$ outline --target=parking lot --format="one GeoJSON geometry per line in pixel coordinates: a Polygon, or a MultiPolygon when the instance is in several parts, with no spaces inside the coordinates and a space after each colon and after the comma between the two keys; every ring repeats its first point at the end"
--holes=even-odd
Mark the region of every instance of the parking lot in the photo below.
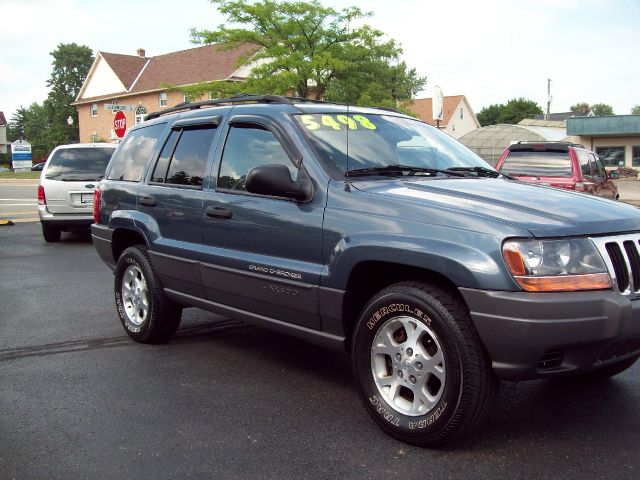
{"type": "Polygon", "coordinates": [[[484,427],[477,436],[443,450],[426,450],[402,444],[385,435],[367,416],[352,381],[348,356],[199,310],[186,309],[178,335],[166,345],[140,345],[129,340],[117,320],[112,299],[113,275],[97,256],[88,235],[64,234],[60,243],[45,244],[37,222],[17,220],[15,225],[0,228],[0,478],[15,478],[257,478],[494,478],[631,479],[640,477],[640,457],[635,449],[640,439],[640,364],[609,381],[589,384],[566,380],[503,383],[484,427]]]}

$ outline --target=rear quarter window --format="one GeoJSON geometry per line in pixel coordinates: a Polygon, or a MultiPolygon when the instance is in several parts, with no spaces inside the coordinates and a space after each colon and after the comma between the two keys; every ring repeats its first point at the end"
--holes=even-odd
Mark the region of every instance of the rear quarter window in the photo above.
{"type": "Polygon", "coordinates": [[[134,130],[129,133],[124,141],[124,143],[114,159],[109,171],[107,178],[111,180],[116,180],[138,182],[142,179],[143,174],[146,164],[154,150],[159,137],[165,128],[165,124],[158,124],[134,130]]]}
{"type": "Polygon", "coordinates": [[[564,152],[542,151],[538,152],[532,151],[512,151],[507,155],[500,171],[505,174],[515,176],[548,177],[568,177],[572,176],[572,163],[568,152],[564,152]]]}

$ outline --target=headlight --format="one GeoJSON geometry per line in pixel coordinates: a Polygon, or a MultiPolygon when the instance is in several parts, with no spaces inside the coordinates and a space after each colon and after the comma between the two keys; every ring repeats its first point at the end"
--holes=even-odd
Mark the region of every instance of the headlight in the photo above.
{"type": "Polygon", "coordinates": [[[603,260],[590,240],[584,239],[548,240],[510,240],[504,243],[502,251],[505,262],[510,272],[518,284],[526,291],[539,292],[590,290],[606,289],[611,288],[611,281],[603,260]]]}

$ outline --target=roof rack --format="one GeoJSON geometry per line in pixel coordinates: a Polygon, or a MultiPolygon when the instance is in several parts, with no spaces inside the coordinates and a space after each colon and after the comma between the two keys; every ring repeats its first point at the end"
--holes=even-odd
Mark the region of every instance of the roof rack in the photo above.
{"type": "Polygon", "coordinates": [[[548,144],[565,145],[569,147],[572,147],[585,148],[584,145],[571,142],[561,141],[549,141],[545,140],[539,141],[532,140],[528,140],[526,141],[518,141],[517,144],[548,144]]]}
{"type": "Polygon", "coordinates": [[[382,106],[377,106],[375,107],[370,107],[372,108],[380,110],[392,112],[402,114],[404,114],[405,113],[395,108],[382,106]]]}
{"type": "Polygon", "coordinates": [[[181,111],[185,111],[199,109],[203,107],[229,104],[254,102],[252,103],[271,103],[292,105],[293,103],[289,98],[281,96],[273,95],[238,94],[227,98],[207,100],[198,102],[183,102],[173,107],[148,114],[145,120],[150,120],[165,115],[181,111]]]}

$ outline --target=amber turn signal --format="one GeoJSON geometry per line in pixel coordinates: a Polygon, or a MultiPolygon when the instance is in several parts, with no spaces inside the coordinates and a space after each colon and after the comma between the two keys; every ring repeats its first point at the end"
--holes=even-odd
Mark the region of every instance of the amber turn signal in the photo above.
{"type": "Polygon", "coordinates": [[[514,275],[514,279],[525,291],[534,292],[550,292],[573,291],[598,290],[611,288],[611,281],[608,273],[597,273],[593,274],[571,275],[547,276],[522,276],[514,275]]]}

